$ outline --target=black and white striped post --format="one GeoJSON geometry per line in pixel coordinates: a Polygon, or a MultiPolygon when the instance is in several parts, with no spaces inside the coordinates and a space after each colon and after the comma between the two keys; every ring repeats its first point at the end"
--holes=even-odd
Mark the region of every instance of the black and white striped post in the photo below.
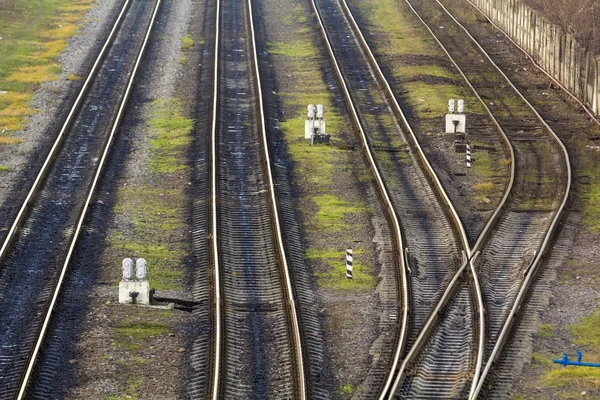
{"type": "Polygon", "coordinates": [[[353,259],[352,250],[350,247],[348,250],[347,248],[346,259],[346,278],[348,279],[352,279],[353,277],[353,259]]]}
{"type": "Polygon", "coordinates": [[[466,165],[469,169],[471,166],[471,160],[472,162],[471,155],[471,151],[470,146],[468,143],[466,146],[466,165]]]}

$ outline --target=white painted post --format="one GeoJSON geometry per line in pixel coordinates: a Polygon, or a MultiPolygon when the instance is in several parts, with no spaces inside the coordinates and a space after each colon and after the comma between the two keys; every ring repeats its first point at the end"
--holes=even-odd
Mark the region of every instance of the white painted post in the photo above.
{"type": "Polygon", "coordinates": [[[468,143],[466,146],[466,164],[467,168],[470,168],[471,166],[471,153],[470,146],[468,143]]]}
{"type": "Polygon", "coordinates": [[[122,260],[122,265],[123,279],[126,280],[131,280],[133,279],[134,271],[134,264],[132,259],[130,258],[126,258],[122,260]]]}
{"type": "Polygon", "coordinates": [[[348,250],[347,248],[346,259],[346,278],[349,279],[353,279],[353,259],[352,250],[350,247],[348,250]]]}
{"type": "Polygon", "coordinates": [[[136,262],[136,277],[138,281],[142,281],[146,280],[147,272],[147,263],[145,259],[143,258],[138,258],[136,262]]]}

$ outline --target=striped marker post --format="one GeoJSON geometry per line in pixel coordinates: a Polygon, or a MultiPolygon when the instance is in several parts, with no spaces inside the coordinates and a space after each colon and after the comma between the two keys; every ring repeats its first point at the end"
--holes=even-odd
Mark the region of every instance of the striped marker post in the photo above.
{"type": "Polygon", "coordinates": [[[466,147],[466,165],[469,169],[471,166],[471,154],[470,145],[467,144],[466,147]]]}
{"type": "Polygon", "coordinates": [[[347,249],[346,258],[346,278],[348,279],[352,279],[353,277],[353,260],[352,249],[347,249]]]}

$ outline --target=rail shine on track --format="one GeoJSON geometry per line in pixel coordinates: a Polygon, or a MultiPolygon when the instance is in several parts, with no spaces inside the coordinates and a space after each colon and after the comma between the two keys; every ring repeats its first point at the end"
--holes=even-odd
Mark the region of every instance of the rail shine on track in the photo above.
{"type": "MultiPolygon", "coordinates": [[[[532,115],[520,120],[518,110],[513,125],[511,119],[501,114],[491,117],[504,128],[511,143],[511,155],[516,147],[518,153],[513,162],[510,187],[495,215],[495,220],[489,222],[474,248],[472,261],[476,268],[485,272],[481,278],[486,300],[486,316],[488,337],[483,352],[487,363],[481,375],[475,374],[472,381],[469,397],[476,398],[509,333],[515,314],[519,309],[556,229],[569,194],[571,174],[567,150],[552,130],[483,50],[467,32],[468,36],[494,68],[500,73],[502,82],[509,82],[509,89],[525,106],[521,109],[532,115]],[[542,187],[541,198],[534,198],[530,205],[526,199],[531,190],[523,165],[531,170],[531,161],[526,161],[533,157],[540,160],[533,168],[542,187]],[[543,164],[562,163],[565,171],[556,175],[566,182],[564,189],[556,195],[545,193],[555,190],[552,184],[545,183],[541,170],[552,176],[552,167],[543,164]],[[543,146],[548,139],[550,148],[555,147],[555,158],[550,154],[540,153],[535,146],[543,146]],[[495,308],[494,303],[510,301],[510,311],[505,315],[501,307],[495,308]],[[508,244],[516,247],[504,257],[498,251],[508,244]],[[524,265],[519,257],[526,258],[530,248],[536,249],[524,265]],[[505,257],[512,267],[503,267],[505,257]],[[523,129],[528,132],[528,136],[521,140],[523,129]],[[515,175],[515,164],[518,168],[520,174],[515,175]],[[514,285],[518,285],[518,294],[514,289],[514,285]],[[522,274],[521,280],[515,274],[522,274]],[[489,276],[490,282],[483,278],[489,276]]],[[[462,49],[462,57],[467,58],[463,46],[444,46],[441,41],[449,34],[449,24],[444,22],[444,37],[440,38],[418,13],[412,3],[421,5],[424,1],[407,1],[408,5],[430,32],[474,90],[490,101],[489,93],[484,90],[502,86],[497,83],[481,82],[472,85],[465,73],[450,53],[462,49]]],[[[421,366],[431,378],[431,390],[437,390],[434,371],[438,362],[428,363],[421,366]]],[[[396,379],[393,392],[401,396],[407,394],[401,389],[404,371],[396,379]]],[[[477,66],[470,70],[473,74],[481,73],[482,66],[477,58],[477,66]]],[[[404,363],[414,362],[411,350],[404,363]]],[[[462,58],[462,66],[469,67],[468,63],[462,58]]],[[[439,351],[437,357],[443,357],[439,351]]]]}
{"type": "MultiPolygon", "coordinates": [[[[455,287],[459,277],[467,270],[471,272],[469,284],[473,293],[466,293],[467,298],[473,296],[475,304],[473,318],[480,323],[474,329],[474,342],[476,357],[480,358],[481,354],[478,350],[483,344],[483,314],[482,299],[476,274],[470,262],[471,254],[466,234],[459,218],[434,171],[425,157],[417,140],[392,92],[390,87],[368,46],[345,2],[337,4],[344,15],[351,30],[351,35],[344,33],[348,39],[351,36],[355,37],[370,70],[389,108],[395,117],[398,124],[406,136],[411,149],[416,154],[416,158],[430,184],[435,188],[433,197],[439,197],[445,209],[444,214],[449,214],[455,230],[458,234],[463,252],[462,266],[455,271],[449,270],[445,281],[448,287],[455,287]]],[[[363,147],[370,165],[376,175],[379,190],[387,196],[388,184],[381,176],[380,170],[371,151],[371,145],[363,127],[363,121],[360,116],[359,105],[355,104],[346,83],[347,78],[342,71],[336,59],[340,56],[335,54],[328,32],[322,20],[326,12],[329,19],[334,5],[329,5],[327,11],[319,11],[321,6],[312,1],[312,5],[319,22],[326,46],[329,52],[348,104],[353,121],[360,133],[363,147]]],[[[412,332],[408,332],[407,324],[403,324],[401,330],[398,334],[401,339],[397,344],[394,352],[394,356],[388,366],[387,375],[377,395],[381,398],[386,398],[398,370],[398,366],[404,353],[404,345],[408,337],[409,343],[418,340],[415,335],[422,327],[427,315],[437,316],[437,311],[432,308],[424,308],[415,317],[415,310],[409,310],[413,314],[412,318],[418,317],[422,322],[418,322],[416,330],[412,327],[412,332]]],[[[392,209],[399,206],[388,199],[385,209],[392,209]]],[[[403,214],[405,220],[409,220],[410,210],[403,214]]],[[[432,215],[429,221],[439,219],[439,215],[432,215]]],[[[442,300],[448,296],[448,290],[441,295],[442,300]]],[[[407,223],[401,218],[397,223],[401,225],[407,223]]],[[[419,291],[413,291],[413,295],[419,296],[419,291]]],[[[440,281],[438,288],[445,286],[440,281]]],[[[419,257],[418,250],[414,256],[419,257]]],[[[411,236],[415,232],[411,228],[411,236]]],[[[340,27],[339,21],[335,26],[340,27]]],[[[402,266],[408,269],[409,265],[402,266]]],[[[354,57],[353,62],[358,62],[354,57]]],[[[429,273],[425,268],[424,273],[429,273]]]]}
{"type": "Polygon", "coordinates": [[[0,351],[1,388],[0,398],[25,399],[47,333],[78,237],[81,231],[97,185],[100,179],[128,101],[140,62],[148,43],[161,0],[148,3],[135,0],[125,0],[117,19],[92,68],[21,208],[0,250],[0,288],[0,305],[7,301],[22,309],[15,311],[4,305],[0,317],[2,347],[0,351]],[[111,96],[115,107],[111,108],[99,100],[111,96]],[[7,347],[8,341],[17,341],[14,347],[7,347]],[[8,294],[16,286],[19,294],[8,294]],[[9,314],[14,312],[18,317],[12,320],[9,314]],[[122,79],[110,78],[115,72],[122,79]],[[17,320],[27,318],[18,325],[17,320]],[[106,67],[116,63],[120,66],[106,67]],[[38,245],[29,245],[32,240],[38,245]]]}
{"type": "Polygon", "coordinates": [[[229,0],[217,0],[214,68],[210,174],[211,178],[211,239],[213,274],[213,315],[214,330],[210,397],[216,400],[223,397],[249,398],[253,395],[305,399],[307,392],[303,359],[302,340],[294,296],[294,289],[283,237],[268,145],[251,0],[242,4],[229,0]]]}

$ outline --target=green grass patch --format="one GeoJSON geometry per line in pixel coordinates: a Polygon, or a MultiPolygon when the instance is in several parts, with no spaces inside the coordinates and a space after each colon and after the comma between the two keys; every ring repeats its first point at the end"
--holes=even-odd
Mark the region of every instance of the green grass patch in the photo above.
{"type": "Polygon", "coordinates": [[[182,148],[190,143],[191,139],[190,135],[194,121],[183,116],[181,103],[178,99],[171,98],[157,100],[150,104],[148,112],[149,118],[149,134],[152,139],[150,141],[153,153],[149,163],[150,169],[159,173],[172,173],[186,168],[181,152],[182,148]]]}
{"type": "Polygon", "coordinates": [[[2,136],[4,135],[0,136],[0,145],[12,145],[17,144],[22,142],[22,139],[18,137],[6,136],[2,136]]]}
{"type": "Polygon", "coordinates": [[[553,337],[556,329],[557,328],[553,325],[551,324],[541,323],[538,329],[537,336],[543,338],[549,338],[553,337]]]}
{"type": "Polygon", "coordinates": [[[354,391],[354,386],[350,383],[346,383],[340,387],[340,392],[347,395],[352,394],[354,391]]]}
{"type": "Polygon", "coordinates": [[[150,337],[165,334],[171,332],[171,327],[166,324],[158,322],[136,321],[129,321],[114,328],[118,336],[118,340],[117,344],[131,349],[135,348],[138,349],[142,347],[143,342],[150,338],[150,337]]]}
{"type": "MultiPolygon", "coordinates": [[[[355,258],[354,267],[354,280],[348,281],[345,276],[345,248],[335,249],[329,248],[331,242],[352,243],[360,238],[352,228],[360,214],[368,211],[368,205],[351,203],[336,186],[336,179],[352,179],[350,164],[345,161],[352,156],[361,157],[358,152],[351,153],[342,148],[353,128],[336,111],[331,91],[322,79],[321,70],[322,59],[312,40],[312,32],[308,24],[294,31],[294,40],[287,42],[272,42],[267,44],[272,58],[283,60],[289,70],[290,89],[285,88],[278,94],[286,110],[286,115],[279,125],[287,144],[289,153],[294,163],[294,175],[309,195],[304,195],[300,202],[301,210],[307,218],[306,231],[309,236],[319,232],[326,231],[331,240],[327,241],[315,240],[306,251],[306,259],[311,261],[319,285],[336,290],[363,292],[371,290],[377,285],[373,268],[355,258]],[[324,104],[327,132],[331,134],[332,144],[312,146],[304,137],[306,110],[308,104],[324,104]]],[[[288,23],[307,20],[303,7],[299,6],[290,11],[289,19],[285,17],[282,22],[286,27],[288,23]]],[[[354,255],[362,254],[362,249],[355,248],[354,255]]]]}
{"type": "Polygon", "coordinates": [[[581,194],[581,202],[583,210],[583,215],[582,222],[587,228],[594,232],[600,232],[600,167],[597,166],[588,168],[577,170],[577,176],[584,176],[588,178],[589,183],[582,186],[583,191],[581,194]]]}
{"type": "MultiPolygon", "coordinates": [[[[577,390],[600,390],[600,369],[591,367],[578,367],[570,366],[566,367],[560,366],[556,366],[551,370],[544,374],[541,379],[541,384],[547,387],[554,388],[575,389],[580,388],[577,390]]],[[[599,360],[592,360],[597,362],[599,360]]],[[[590,358],[588,361],[592,361],[590,358]]]]}
{"type": "Polygon", "coordinates": [[[2,26],[2,39],[0,49],[0,90],[8,91],[11,97],[0,99],[0,127],[6,126],[12,131],[19,130],[24,127],[26,117],[35,114],[36,110],[29,108],[29,103],[34,93],[42,83],[55,80],[62,71],[55,58],[63,51],[67,44],[67,39],[75,34],[83,18],[95,0],[12,0],[9,7],[3,7],[0,17],[0,26],[2,26]]]}
{"type": "MultiPolygon", "coordinates": [[[[591,367],[560,366],[551,362],[551,358],[559,358],[563,355],[551,355],[541,354],[537,356],[534,354],[533,361],[547,369],[541,376],[536,386],[556,389],[562,398],[568,398],[583,391],[595,391],[600,390],[600,369],[591,367]]],[[[584,348],[584,357],[582,361],[600,363],[600,329],[600,308],[587,316],[582,318],[579,323],[571,324],[567,328],[573,335],[572,343],[584,348]]],[[[552,336],[555,327],[547,324],[542,324],[538,336],[545,337],[545,332],[552,336]]],[[[572,359],[576,354],[570,354],[572,359]]]]}
{"type": "MultiPolygon", "coordinates": [[[[334,259],[338,258],[341,259],[345,259],[346,255],[346,249],[341,250],[333,249],[308,249],[305,255],[305,258],[310,259],[324,258],[327,259],[334,259]]],[[[358,255],[363,254],[363,250],[353,250],[353,255],[358,255]]]]}
{"type": "Polygon", "coordinates": [[[580,323],[570,325],[568,329],[574,336],[574,342],[580,346],[588,346],[594,349],[595,352],[600,352],[600,308],[591,314],[583,318],[580,323]]]}
{"type": "MultiPolygon", "coordinates": [[[[151,362],[151,360],[141,355],[163,336],[170,334],[172,330],[171,326],[163,321],[168,321],[173,312],[165,310],[153,310],[137,308],[131,308],[123,319],[112,326],[112,344],[114,351],[110,356],[121,374],[121,388],[110,395],[108,399],[135,398],[140,395],[139,390],[144,383],[144,379],[139,373],[138,369],[151,362]]],[[[107,359],[108,354],[100,358],[107,359]]]]}
{"type": "Polygon", "coordinates": [[[401,9],[394,1],[388,0],[376,0],[371,2],[365,7],[366,11],[362,14],[366,15],[371,23],[384,31],[389,33],[388,40],[389,45],[386,51],[391,51],[390,55],[403,54],[422,54],[426,52],[435,54],[441,52],[433,45],[433,41],[424,40],[421,26],[415,18],[406,18],[406,10],[401,9]]]}
{"type": "Polygon", "coordinates": [[[195,43],[191,35],[189,34],[187,34],[187,35],[181,38],[181,49],[184,51],[188,51],[192,49],[195,44],[195,43]]]}
{"type": "Polygon", "coordinates": [[[346,265],[345,261],[329,261],[329,270],[325,272],[319,272],[315,273],[319,287],[332,288],[345,291],[366,292],[372,291],[376,287],[377,281],[373,275],[374,271],[370,268],[364,265],[358,260],[354,258],[353,265],[353,279],[346,279],[346,265]]]}
{"type": "Polygon", "coordinates": [[[344,200],[330,194],[324,194],[313,198],[314,203],[317,205],[318,209],[317,213],[314,218],[314,221],[320,230],[334,230],[351,229],[352,227],[345,223],[344,216],[354,213],[359,213],[368,211],[367,205],[353,205],[344,200]]]}
{"type": "Polygon", "coordinates": [[[148,184],[138,186],[119,189],[117,204],[114,209],[115,213],[129,220],[131,225],[125,230],[112,232],[109,238],[110,245],[130,257],[144,257],[148,263],[148,274],[150,285],[158,290],[179,289],[184,274],[175,268],[187,254],[187,248],[181,246],[167,247],[163,242],[184,226],[184,215],[185,199],[183,193],[177,189],[168,190],[148,184]]]}
{"type": "Polygon", "coordinates": [[[148,133],[151,150],[147,165],[153,177],[135,186],[122,187],[118,191],[114,211],[118,219],[126,221],[119,229],[111,232],[108,239],[111,247],[127,257],[144,257],[148,263],[148,278],[150,285],[158,290],[180,289],[183,279],[183,273],[178,265],[190,253],[187,244],[181,240],[185,224],[187,201],[182,188],[177,186],[173,187],[172,181],[186,168],[184,157],[193,125],[193,120],[183,117],[182,104],[178,99],[169,98],[157,100],[147,105],[145,113],[148,117],[148,133]]]}
{"type": "Polygon", "coordinates": [[[460,98],[462,95],[459,87],[448,84],[431,84],[420,81],[406,82],[403,86],[408,92],[405,95],[410,106],[417,111],[418,115],[424,118],[439,118],[447,113],[448,99],[453,98],[460,98]]]}
{"type": "Polygon", "coordinates": [[[280,42],[274,43],[268,43],[269,51],[272,54],[300,58],[315,57],[317,54],[316,48],[310,43],[302,40],[293,41],[284,43],[280,42]]]}
{"type": "Polygon", "coordinates": [[[419,76],[426,75],[433,77],[438,77],[442,78],[455,79],[456,77],[452,72],[445,68],[437,65],[423,65],[405,64],[401,64],[395,68],[394,73],[397,76],[401,77],[410,78],[419,76]]]}
{"type": "Polygon", "coordinates": [[[532,355],[532,362],[535,364],[540,366],[551,367],[555,365],[552,360],[553,359],[553,355],[545,352],[533,352],[532,355]]]}

